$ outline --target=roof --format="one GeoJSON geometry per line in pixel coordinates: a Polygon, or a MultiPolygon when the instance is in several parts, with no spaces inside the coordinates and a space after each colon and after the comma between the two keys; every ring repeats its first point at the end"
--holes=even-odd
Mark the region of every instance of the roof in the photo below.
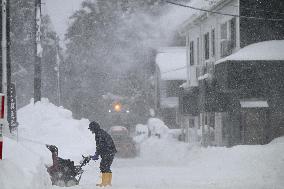
{"type": "Polygon", "coordinates": [[[161,75],[161,80],[186,80],[187,76],[186,65],[186,48],[184,47],[166,47],[168,48],[163,48],[159,49],[159,51],[156,57],[156,63],[159,68],[161,75]]]}
{"type": "MultiPolygon", "coordinates": [[[[234,0],[215,0],[211,1],[205,0],[193,0],[186,4],[187,6],[191,6],[197,8],[204,9],[210,11],[215,11],[220,9],[226,5],[227,4],[234,0]]],[[[191,27],[189,26],[193,25],[200,20],[201,20],[207,17],[207,16],[211,14],[207,12],[190,9],[189,8],[190,15],[186,15],[188,16],[188,19],[184,21],[181,25],[180,32],[183,33],[187,31],[188,27],[191,27]]]]}
{"type": "Polygon", "coordinates": [[[215,64],[218,64],[227,61],[246,61],[244,60],[251,61],[261,61],[280,60],[284,60],[284,40],[274,40],[270,41],[266,41],[252,44],[245,47],[241,49],[235,53],[222,59],[218,60],[215,64]]]}

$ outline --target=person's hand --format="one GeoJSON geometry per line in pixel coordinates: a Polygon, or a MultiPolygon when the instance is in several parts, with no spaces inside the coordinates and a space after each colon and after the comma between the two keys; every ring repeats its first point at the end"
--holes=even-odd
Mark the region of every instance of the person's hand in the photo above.
{"type": "Polygon", "coordinates": [[[91,156],[91,159],[94,160],[94,161],[99,159],[99,156],[95,154],[96,155],[91,156]]]}

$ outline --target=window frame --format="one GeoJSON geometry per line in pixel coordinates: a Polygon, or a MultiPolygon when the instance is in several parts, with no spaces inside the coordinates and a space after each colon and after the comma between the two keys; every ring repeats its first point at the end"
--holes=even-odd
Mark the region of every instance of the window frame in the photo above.
{"type": "Polygon", "coordinates": [[[227,26],[228,28],[228,24],[229,23],[225,22],[221,24],[220,27],[220,39],[223,40],[227,40],[228,38],[228,30],[227,26]]]}
{"type": "Polygon", "coordinates": [[[215,57],[216,53],[216,48],[215,47],[216,43],[215,39],[216,41],[215,37],[216,39],[215,34],[216,36],[215,32],[215,28],[214,27],[211,31],[211,53],[212,57],[215,57]]]}
{"type": "Polygon", "coordinates": [[[236,41],[237,36],[236,31],[236,17],[234,17],[229,21],[230,31],[230,35],[231,47],[232,49],[236,48],[236,43],[237,39],[236,41]]]}
{"type": "Polygon", "coordinates": [[[190,65],[194,65],[195,61],[194,63],[194,41],[190,41],[189,45],[190,51],[189,56],[190,54],[190,65]]]}
{"type": "Polygon", "coordinates": [[[209,32],[208,32],[204,34],[204,56],[205,60],[208,60],[210,57],[210,41],[209,32]]]}

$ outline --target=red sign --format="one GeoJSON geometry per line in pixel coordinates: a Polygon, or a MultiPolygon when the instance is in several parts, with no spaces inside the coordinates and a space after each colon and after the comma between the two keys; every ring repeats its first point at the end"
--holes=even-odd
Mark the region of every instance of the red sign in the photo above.
{"type": "Polygon", "coordinates": [[[5,95],[1,96],[1,106],[0,119],[4,119],[4,112],[5,100],[5,96],[3,96],[5,95]]]}
{"type": "Polygon", "coordinates": [[[3,146],[3,142],[1,137],[0,141],[1,139],[0,144],[0,160],[2,160],[3,146]]]}

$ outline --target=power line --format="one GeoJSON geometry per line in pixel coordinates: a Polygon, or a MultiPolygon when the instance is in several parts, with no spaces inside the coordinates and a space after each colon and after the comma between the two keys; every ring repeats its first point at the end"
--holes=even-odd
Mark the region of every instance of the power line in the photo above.
{"type": "MultiPolygon", "coordinates": [[[[246,7],[242,7],[242,9],[251,10],[257,11],[258,12],[262,12],[275,14],[284,15],[284,13],[282,12],[269,11],[261,9],[250,8],[246,7]]],[[[235,7],[239,8],[239,6],[235,5],[230,5],[231,7],[235,7]]]]}
{"type": "Polygon", "coordinates": [[[236,17],[243,18],[259,20],[263,20],[276,21],[284,21],[284,19],[279,19],[269,18],[253,17],[236,15],[237,14],[223,13],[215,11],[208,10],[204,9],[191,6],[178,3],[173,2],[166,0],[165,2],[169,4],[170,4],[182,7],[189,8],[195,10],[211,13],[221,15],[236,17]]]}

